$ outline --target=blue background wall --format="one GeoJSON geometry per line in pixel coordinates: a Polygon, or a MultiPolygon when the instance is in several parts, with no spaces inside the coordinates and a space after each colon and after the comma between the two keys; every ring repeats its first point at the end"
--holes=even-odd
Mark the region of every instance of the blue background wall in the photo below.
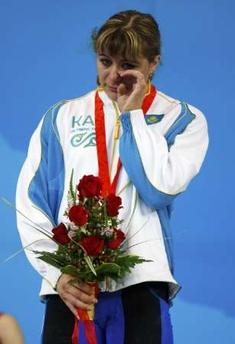
{"type": "MultiPolygon", "coordinates": [[[[45,110],[60,99],[76,97],[95,87],[95,57],[91,50],[90,35],[93,28],[100,25],[108,16],[120,10],[133,8],[152,13],[159,20],[163,42],[163,63],[156,75],[154,81],[158,88],[172,96],[188,102],[198,107],[207,115],[210,132],[210,148],[199,178],[195,179],[185,194],[180,197],[176,203],[173,221],[175,245],[176,275],[183,287],[175,302],[172,313],[176,344],[235,343],[235,293],[233,284],[235,280],[234,257],[235,222],[234,215],[234,156],[233,152],[234,114],[235,103],[234,99],[235,59],[234,36],[235,29],[234,18],[235,3],[231,0],[166,0],[144,1],[140,0],[98,1],[52,0],[48,1],[16,0],[0,0],[0,162],[0,195],[14,202],[15,186],[20,167],[25,157],[28,142],[31,134],[45,110]]],[[[44,306],[38,300],[40,279],[28,263],[23,253],[3,265],[3,260],[21,247],[16,228],[14,211],[1,204],[0,209],[1,232],[0,237],[0,309],[12,313],[19,320],[29,344],[39,343],[44,306]]]]}

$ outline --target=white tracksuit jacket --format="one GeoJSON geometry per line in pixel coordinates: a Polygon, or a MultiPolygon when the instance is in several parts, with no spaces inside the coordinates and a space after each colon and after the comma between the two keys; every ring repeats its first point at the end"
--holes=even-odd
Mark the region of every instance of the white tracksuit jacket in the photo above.
{"type": "MultiPolygon", "coordinates": [[[[172,202],[177,195],[184,191],[191,180],[198,172],[204,159],[208,144],[207,127],[206,121],[202,113],[194,107],[180,102],[158,91],[152,104],[145,117],[142,110],[135,110],[121,115],[121,130],[119,140],[113,137],[117,108],[103,91],[99,89],[99,95],[104,104],[106,139],[111,178],[114,177],[119,156],[123,165],[115,193],[122,197],[123,207],[119,214],[123,221],[122,230],[127,233],[129,252],[153,261],[137,265],[127,277],[118,283],[112,282],[109,290],[114,291],[143,281],[169,281],[170,298],[174,297],[180,286],[173,277],[172,238],[169,222],[172,202]]],[[[17,213],[18,228],[24,248],[27,244],[26,254],[30,262],[43,278],[40,296],[56,293],[53,288],[60,274],[59,270],[38,259],[32,251],[52,251],[56,249],[56,244],[33,228],[31,221],[48,230],[64,220],[64,211],[67,206],[67,193],[72,169],[74,169],[74,179],[77,183],[82,176],[90,174],[98,175],[94,112],[95,108],[95,90],[85,96],[56,104],[45,114],[31,138],[27,158],[22,168],[18,181],[16,199],[17,209],[27,216],[30,220],[17,213]]]]}

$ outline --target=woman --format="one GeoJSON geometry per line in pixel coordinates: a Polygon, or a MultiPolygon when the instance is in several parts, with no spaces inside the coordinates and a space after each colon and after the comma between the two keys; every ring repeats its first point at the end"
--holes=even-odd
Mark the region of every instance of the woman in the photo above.
{"type": "MultiPolygon", "coordinates": [[[[77,182],[84,174],[100,175],[107,192],[115,192],[122,197],[123,207],[119,217],[124,220],[122,227],[128,233],[130,252],[152,261],[138,265],[121,283],[112,283],[108,291],[100,284],[101,292],[96,300],[93,292],[93,288],[85,283],[71,284],[71,276],[62,274],[56,269],[38,260],[30,250],[26,252],[31,263],[43,277],[40,295],[47,301],[43,338],[43,343],[71,343],[77,308],[89,309],[95,304],[95,324],[98,343],[116,344],[155,343],[172,343],[173,339],[169,313],[169,303],[180,288],[173,275],[172,249],[169,222],[172,202],[177,195],[184,191],[191,180],[198,172],[203,161],[208,145],[207,128],[205,118],[199,110],[159,92],[150,82],[160,62],[160,34],[158,25],[151,15],[133,11],[123,11],[109,18],[100,29],[93,34],[94,49],[97,56],[98,89],[80,98],[58,103],[46,113],[32,137],[27,158],[20,175],[17,190],[17,207],[35,223],[48,230],[63,220],[70,175],[73,168],[77,182]]],[[[19,215],[18,220],[19,231],[24,245],[34,242],[32,246],[33,250],[41,251],[56,250],[55,245],[32,228],[31,222],[19,215]]],[[[79,343],[85,343],[82,331],[79,335],[79,343]]]]}

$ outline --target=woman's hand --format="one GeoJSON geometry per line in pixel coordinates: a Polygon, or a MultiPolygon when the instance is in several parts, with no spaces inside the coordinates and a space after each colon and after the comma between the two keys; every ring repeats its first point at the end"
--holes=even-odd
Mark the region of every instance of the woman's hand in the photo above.
{"type": "Polygon", "coordinates": [[[57,283],[57,292],[61,298],[76,317],[78,318],[77,307],[85,310],[91,310],[93,305],[98,301],[95,297],[95,291],[94,287],[88,284],[84,283],[71,283],[72,277],[66,274],[62,274],[59,279],[57,283]]]}
{"type": "Polygon", "coordinates": [[[139,71],[135,70],[127,70],[119,72],[121,80],[117,90],[117,103],[119,108],[121,112],[129,111],[137,109],[140,109],[147,90],[147,83],[145,79],[143,74],[139,71]]]}

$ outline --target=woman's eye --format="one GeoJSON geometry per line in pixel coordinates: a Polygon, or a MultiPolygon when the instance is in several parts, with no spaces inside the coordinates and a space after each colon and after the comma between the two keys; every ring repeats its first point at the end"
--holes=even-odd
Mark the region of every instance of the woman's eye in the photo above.
{"type": "Polygon", "coordinates": [[[131,69],[135,69],[137,66],[131,63],[123,63],[122,68],[125,70],[131,69]]]}
{"type": "Polygon", "coordinates": [[[103,58],[99,60],[101,61],[100,62],[104,65],[103,66],[107,67],[111,65],[111,61],[109,59],[103,58]]]}

